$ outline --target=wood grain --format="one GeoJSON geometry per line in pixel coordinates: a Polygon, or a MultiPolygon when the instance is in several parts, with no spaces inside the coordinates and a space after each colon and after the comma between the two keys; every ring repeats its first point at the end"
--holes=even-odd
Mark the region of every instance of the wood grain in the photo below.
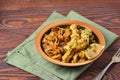
{"type": "MultiPolygon", "coordinates": [[[[5,63],[4,60],[6,56],[7,52],[13,49],[17,46],[33,33],[48,17],[53,11],[55,11],[59,12],[64,15],[67,15],[70,10],[73,10],[77,12],[95,22],[103,26],[109,30],[115,33],[120,36],[120,0],[0,0],[0,80],[42,80],[42,79],[24,71],[12,66],[5,63]]],[[[118,38],[104,53],[98,60],[94,62],[92,66],[90,67],[77,78],[76,80],[90,80],[96,76],[110,61],[111,58],[120,46],[120,38],[118,38]]],[[[120,65],[119,63],[111,66],[104,76],[102,80],[119,80],[120,78],[120,65]]]]}

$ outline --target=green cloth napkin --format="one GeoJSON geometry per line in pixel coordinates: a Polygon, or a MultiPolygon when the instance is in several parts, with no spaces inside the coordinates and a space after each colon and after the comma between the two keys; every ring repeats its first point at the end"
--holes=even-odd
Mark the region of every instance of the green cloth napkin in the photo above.
{"type": "Polygon", "coordinates": [[[11,51],[8,52],[7,57],[5,60],[6,63],[13,65],[21,69],[33,74],[42,78],[45,80],[74,80],[84,71],[92,64],[83,65],[85,66],[73,67],[65,67],[57,65],[47,61],[40,56],[37,51],[35,47],[34,41],[37,33],[46,25],[50,23],[62,20],[77,20],[81,21],[86,22],[94,26],[100,30],[103,34],[105,36],[106,44],[106,48],[116,39],[117,39],[118,36],[110,31],[99,25],[84,17],[77,13],[73,11],[70,11],[68,15],[66,17],[56,12],[53,12],[47,20],[36,30],[33,34],[17,47],[11,51]]]}

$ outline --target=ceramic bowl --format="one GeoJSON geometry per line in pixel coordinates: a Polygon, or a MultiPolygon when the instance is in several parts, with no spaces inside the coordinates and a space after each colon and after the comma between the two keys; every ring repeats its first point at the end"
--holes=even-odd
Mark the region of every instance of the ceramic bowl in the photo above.
{"type": "Polygon", "coordinates": [[[99,43],[104,46],[105,46],[105,41],[104,37],[100,31],[92,25],[91,25],[87,23],[74,20],[66,20],[62,21],[54,22],[45,26],[43,27],[45,28],[41,28],[43,29],[39,31],[35,39],[35,43],[36,47],[37,50],[40,55],[41,56],[48,61],[49,61],[55,64],[63,66],[72,66],[70,67],[75,66],[81,66],[92,62],[98,59],[103,53],[104,49],[94,58],[89,60],[83,61],[85,62],[75,63],[65,63],[58,61],[55,60],[47,56],[42,47],[42,43],[41,42],[44,34],[53,27],[55,27],[61,25],[66,25],[64,24],[70,25],[71,24],[75,24],[89,28],[93,31],[93,32],[98,38],[99,39],[99,43]]]}

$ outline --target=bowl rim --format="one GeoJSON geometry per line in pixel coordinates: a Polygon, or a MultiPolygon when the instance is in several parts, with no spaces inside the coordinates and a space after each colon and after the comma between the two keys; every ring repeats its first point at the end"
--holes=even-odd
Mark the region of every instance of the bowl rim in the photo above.
{"type": "Polygon", "coordinates": [[[105,47],[106,44],[105,39],[103,35],[97,28],[92,25],[85,22],[74,20],[61,20],[63,21],[59,21],[51,23],[47,25],[38,32],[36,37],[35,40],[35,45],[37,50],[40,55],[41,56],[48,61],[58,65],[65,66],[73,67],[74,66],[81,66],[92,62],[99,58],[103,53],[104,49],[105,51],[105,47]],[[104,46],[104,48],[95,58],[82,62],[78,63],[64,63],[53,59],[47,56],[44,51],[43,51],[41,46],[39,45],[42,45],[41,42],[43,36],[50,28],[55,27],[59,25],[64,25],[65,24],[75,24],[85,27],[89,28],[95,33],[98,38],[101,45],[104,46]]]}

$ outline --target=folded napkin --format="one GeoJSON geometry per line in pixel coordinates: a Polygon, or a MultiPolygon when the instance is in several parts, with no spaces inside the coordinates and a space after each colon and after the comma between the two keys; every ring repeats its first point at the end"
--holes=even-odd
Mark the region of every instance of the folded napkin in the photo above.
{"type": "Polygon", "coordinates": [[[88,68],[91,64],[83,65],[85,66],[73,67],[65,67],[57,65],[47,61],[40,56],[37,51],[35,47],[34,41],[37,33],[46,25],[50,23],[62,20],[77,20],[81,21],[86,22],[94,26],[100,30],[103,34],[105,38],[106,42],[106,48],[116,39],[117,39],[118,36],[110,31],[99,25],[84,17],[77,13],[73,11],[70,11],[68,15],[66,17],[56,12],[53,12],[50,16],[36,31],[22,43],[17,47],[11,51],[8,52],[7,57],[5,60],[6,63],[13,65],[21,69],[33,74],[42,78],[45,80],[75,80],[82,72],[88,68]]]}

